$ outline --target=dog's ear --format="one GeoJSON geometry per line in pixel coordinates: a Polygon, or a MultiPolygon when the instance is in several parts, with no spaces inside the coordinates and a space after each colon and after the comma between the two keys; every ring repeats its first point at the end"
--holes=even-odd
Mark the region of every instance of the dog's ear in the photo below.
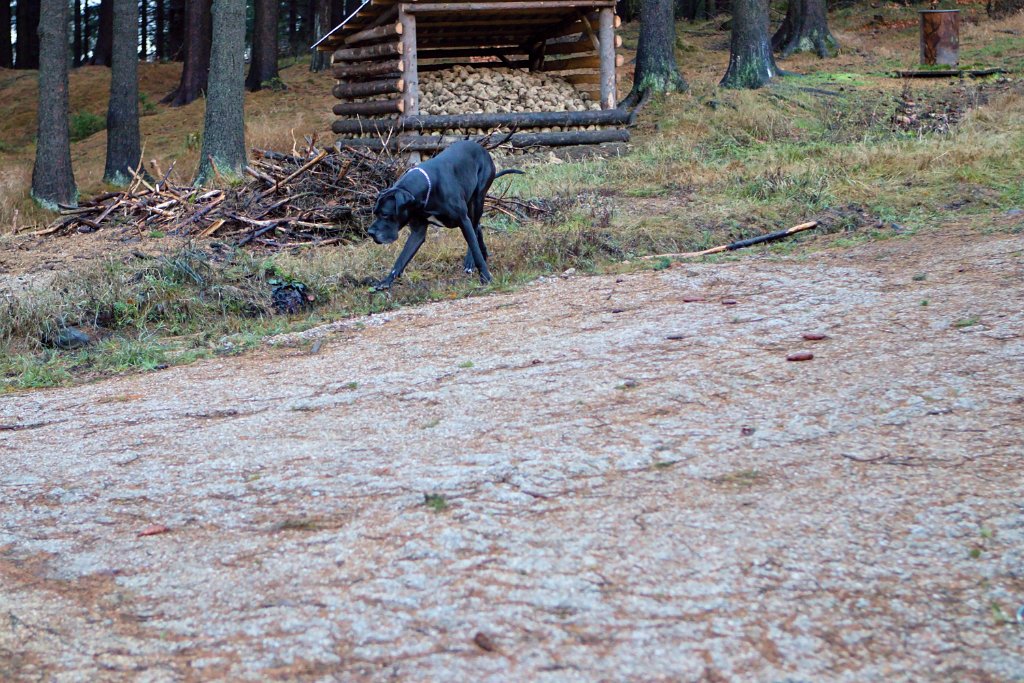
{"type": "Polygon", "coordinates": [[[415,195],[403,188],[397,188],[394,192],[396,204],[396,212],[400,212],[404,209],[407,210],[411,210],[416,201],[415,195]]]}
{"type": "Polygon", "coordinates": [[[380,192],[373,208],[373,213],[376,214],[379,212],[384,201],[395,194],[395,188],[389,188],[380,192]]]}

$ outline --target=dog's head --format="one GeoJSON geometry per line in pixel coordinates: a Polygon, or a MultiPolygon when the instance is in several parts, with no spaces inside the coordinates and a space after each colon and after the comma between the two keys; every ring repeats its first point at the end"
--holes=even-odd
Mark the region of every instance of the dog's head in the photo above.
{"type": "Polygon", "coordinates": [[[416,200],[413,194],[403,188],[393,187],[380,192],[373,210],[375,218],[374,222],[368,229],[369,234],[377,244],[388,244],[397,240],[401,228],[408,224],[415,208],[416,200]]]}

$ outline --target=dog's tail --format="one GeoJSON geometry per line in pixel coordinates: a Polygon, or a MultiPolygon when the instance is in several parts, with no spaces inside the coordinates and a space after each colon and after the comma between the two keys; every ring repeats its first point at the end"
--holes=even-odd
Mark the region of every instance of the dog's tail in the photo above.
{"type": "Polygon", "coordinates": [[[525,174],[525,172],[521,170],[513,169],[509,169],[498,172],[495,176],[495,180],[496,179],[504,175],[511,174],[525,174]]]}

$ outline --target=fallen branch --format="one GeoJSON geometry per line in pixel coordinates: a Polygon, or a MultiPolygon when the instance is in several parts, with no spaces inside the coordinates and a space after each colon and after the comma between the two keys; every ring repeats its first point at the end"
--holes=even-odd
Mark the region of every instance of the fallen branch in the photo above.
{"type": "Polygon", "coordinates": [[[327,150],[323,150],[315,157],[303,165],[291,174],[282,180],[278,182],[271,188],[260,194],[259,198],[262,199],[278,191],[282,185],[286,185],[297,177],[322,161],[328,154],[327,150]]]}
{"type": "Polygon", "coordinates": [[[1006,70],[999,68],[988,68],[986,69],[954,69],[940,70],[936,69],[926,70],[906,70],[896,72],[897,77],[904,78],[931,78],[958,77],[969,76],[975,78],[992,75],[1005,74],[1006,70]]]}
{"type": "Polygon", "coordinates": [[[766,242],[772,241],[815,228],[819,225],[819,221],[811,221],[783,230],[714,247],[706,250],[694,252],[674,253],[661,254],[642,257],[642,260],[675,259],[691,258],[731,251],[766,242]]]}

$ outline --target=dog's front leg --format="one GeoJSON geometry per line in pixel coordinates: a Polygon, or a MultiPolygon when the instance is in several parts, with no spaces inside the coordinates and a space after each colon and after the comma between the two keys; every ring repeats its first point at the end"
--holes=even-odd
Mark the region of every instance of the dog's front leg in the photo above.
{"type": "Polygon", "coordinates": [[[479,272],[481,282],[485,284],[489,283],[492,279],[475,230],[472,222],[468,216],[464,214],[460,221],[462,233],[467,243],[474,262],[479,272]]]}
{"type": "Polygon", "coordinates": [[[379,288],[386,289],[390,288],[393,283],[402,273],[411,260],[425,241],[427,232],[427,226],[426,222],[417,222],[410,225],[410,234],[401,252],[388,276],[378,284],[379,288]]]}

